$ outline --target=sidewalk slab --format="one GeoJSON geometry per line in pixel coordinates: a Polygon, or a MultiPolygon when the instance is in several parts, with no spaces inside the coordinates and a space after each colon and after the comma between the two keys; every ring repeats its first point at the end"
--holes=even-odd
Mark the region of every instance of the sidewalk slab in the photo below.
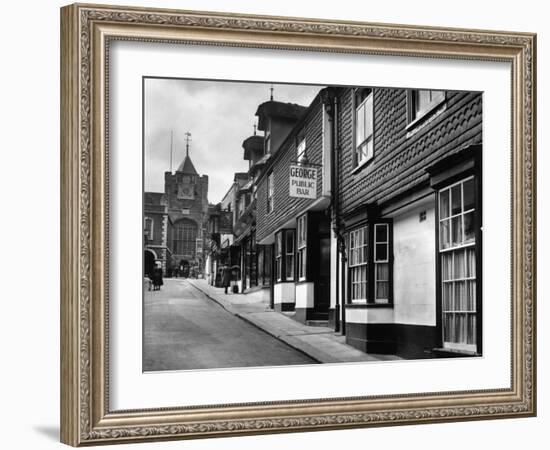
{"type": "Polygon", "coordinates": [[[223,288],[217,288],[210,285],[204,280],[187,279],[189,283],[230,312],[314,359],[321,363],[364,362],[402,359],[393,355],[367,354],[345,343],[345,336],[335,333],[331,327],[309,326],[296,321],[284,314],[272,310],[267,302],[256,301],[244,294],[225,294],[223,288]]]}

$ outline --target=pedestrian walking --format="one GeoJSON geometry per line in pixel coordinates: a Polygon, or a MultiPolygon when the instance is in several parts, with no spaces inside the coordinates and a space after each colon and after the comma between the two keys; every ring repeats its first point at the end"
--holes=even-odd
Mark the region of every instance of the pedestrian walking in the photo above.
{"type": "Polygon", "coordinates": [[[230,271],[228,266],[225,266],[222,271],[222,285],[224,289],[225,294],[228,294],[228,289],[230,285],[230,280],[231,276],[230,271]]]}
{"type": "Polygon", "coordinates": [[[153,290],[160,290],[160,288],[163,284],[162,269],[160,261],[155,262],[155,266],[152,271],[150,278],[153,285],[153,290]]]}

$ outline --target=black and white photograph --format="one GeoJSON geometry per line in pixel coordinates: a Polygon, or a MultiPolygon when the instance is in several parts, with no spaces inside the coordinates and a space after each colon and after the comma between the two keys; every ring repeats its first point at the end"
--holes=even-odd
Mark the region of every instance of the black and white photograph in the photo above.
{"type": "Polygon", "coordinates": [[[367,362],[482,356],[482,93],[378,86],[334,86],[143,77],[143,372],[367,362]]]}

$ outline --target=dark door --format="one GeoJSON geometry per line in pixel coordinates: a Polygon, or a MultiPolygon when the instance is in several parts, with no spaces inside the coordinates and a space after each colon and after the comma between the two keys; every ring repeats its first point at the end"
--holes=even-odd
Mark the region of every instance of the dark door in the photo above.
{"type": "Polygon", "coordinates": [[[144,255],[144,276],[149,277],[151,274],[154,267],[155,257],[155,256],[151,251],[145,250],[144,255]]]}
{"type": "Polygon", "coordinates": [[[330,266],[331,260],[330,241],[330,237],[319,237],[318,256],[318,260],[319,264],[318,269],[318,278],[315,284],[315,292],[314,309],[312,315],[312,320],[328,320],[328,313],[330,305],[330,266]]]}

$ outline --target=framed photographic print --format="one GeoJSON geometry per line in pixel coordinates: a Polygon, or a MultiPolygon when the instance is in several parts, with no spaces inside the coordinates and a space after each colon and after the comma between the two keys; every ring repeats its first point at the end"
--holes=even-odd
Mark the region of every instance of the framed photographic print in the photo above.
{"type": "Polygon", "coordinates": [[[77,4],[61,8],[62,167],[61,440],[73,446],[83,445],[528,416],[536,414],[535,283],[535,75],[536,38],[534,34],[107,6],[77,4]]]}

